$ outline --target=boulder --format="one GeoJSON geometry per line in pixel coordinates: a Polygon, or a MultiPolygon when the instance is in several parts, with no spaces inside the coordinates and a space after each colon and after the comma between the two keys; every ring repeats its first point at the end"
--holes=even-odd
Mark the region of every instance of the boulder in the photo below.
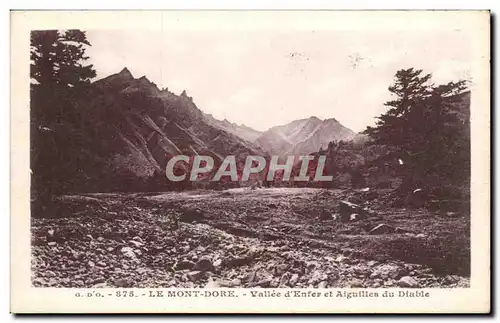
{"type": "Polygon", "coordinates": [[[418,209],[416,208],[421,208],[426,205],[427,197],[427,193],[422,189],[418,188],[407,194],[404,201],[404,205],[409,208],[418,209]]]}
{"type": "Polygon", "coordinates": [[[242,282],[240,279],[236,278],[235,279],[229,280],[221,280],[217,282],[220,287],[232,288],[236,287],[241,286],[242,282]]]}
{"type": "Polygon", "coordinates": [[[294,274],[290,277],[289,282],[288,281],[289,286],[294,287],[297,283],[299,280],[299,275],[295,273],[296,274],[294,274]]]}
{"type": "Polygon", "coordinates": [[[398,281],[398,285],[401,287],[414,288],[418,288],[419,286],[419,285],[418,281],[414,278],[410,276],[404,276],[398,281]]]}
{"type": "Polygon", "coordinates": [[[408,272],[405,268],[402,268],[394,264],[393,264],[387,263],[389,264],[384,264],[377,266],[379,267],[374,268],[372,273],[369,278],[378,278],[385,279],[385,280],[389,278],[396,279],[408,272]]]}
{"type": "Polygon", "coordinates": [[[372,200],[376,199],[378,197],[378,193],[374,190],[373,190],[366,192],[363,196],[364,199],[369,201],[372,200]]]}
{"type": "Polygon", "coordinates": [[[129,243],[135,247],[138,248],[142,247],[145,244],[139,241],[134,240],[130,240],[129,243]]]}
{"type": "Polygon", "coordinates": [[[205,218],[204,214],[201,210],[195,209],[190,209],[185,211],[180,215],[179,220],[179,221],[188,223],[195,222],[201,222],[205,218]]]}
{"type": "Polygon", "coordinates": [[[116,287],[123,288],[131,287],[132,283],[129,279],[125,278],[114,279],[114,284],[116,287]]]}
{"type": "Polygon", "coordinates": [[[278,287],[285,287],[288,283],[289,282],[291,277],[289,272],[286,272],[281,276],[278,287]]]}
{"type": "Polygon", "coordinates": [[[332,220],[333,218],[332,214],[328,213],[330,212],[324,211],[322,212],[321,212],[319,216],[319,220],[324,221],[328,220],[332,220]]]}
{"type": "Polygon", "coordinates": [[[212,288],[219,288],[222,286],[219,283],[211,278],[209,278],[207,284],[206,283],[205,288],[209,289],[212,288]]]}
{"type": "Polygon", "coordinates": [[[197,261],[193,268],[193,270],[198,271],[213,271],[214,269],[214,267],[210,259],[206,258],[201,258],[201,259],[197,261]]]}
{"type": "Polygon", "coordinates": [[[350,215],[349,221],[351,221],[352,222],[361,220],[362,218],[359,214],[355,213],[354,213],[350,215]]]}
{"type": "Polygon", "coordinates": [[[328,287],[328,282],[326,281],[322,281],[318,284],[318,288],[321,289],[323,289],[328,287]]]}
{"type": "Polygon", "coordinates": [[[175,266],[175,270],[179,270],[192,269],[195,265],[195,263],[191,261],[187,260],[183,260],[178,262],[177,263],[175,266]]]}
{"type": "Polygon", "coordinates": [[[121,248],[121,253],[125,256],[131,259],[136,260],[137,260],[137,256],[136,255],[131,247],[125,247],[121,248]]]}
{"type": "Polygon", "coordinates": [[[203,277],[204,272],[200,271],[192,271],[188,273],[187,276],[188,277],[190,281],[195,282],[199,280],[203,277]]]}
{"type": "Polygon", "coordinates": [[[353,278],[349,283],[349,287],[354,288],[358,288],[363,287],[363,281],[359,280],[361,279],[353,278]]]}

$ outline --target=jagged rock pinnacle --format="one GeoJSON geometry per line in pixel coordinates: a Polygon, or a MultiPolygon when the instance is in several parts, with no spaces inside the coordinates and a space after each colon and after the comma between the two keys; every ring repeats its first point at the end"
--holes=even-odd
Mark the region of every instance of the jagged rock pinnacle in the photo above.
{"type": "Polygon", "coordinates": [[[131,73],[128,69],[127,67],[124,67],[118,74],[125,77],[129,78],[133,78],[132,74],[131,73]]]}

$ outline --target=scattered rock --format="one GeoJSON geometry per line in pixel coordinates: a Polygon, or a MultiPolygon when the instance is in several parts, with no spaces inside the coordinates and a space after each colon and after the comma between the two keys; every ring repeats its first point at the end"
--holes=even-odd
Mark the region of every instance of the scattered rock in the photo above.
{"type": "Polygon", "coordinates": [[[209,278],[206,285],[205,284],[204,288],[211,289],[215,289],[221,287],[218,282],[217,282],[211,278],[209,278]]]}
{"type": "Polygon", "coordinates": [[[355,278],[351,280],[349,284],[350,287],[355,288],[363,287],[363,282],[360,280],[355,278]]]}
{"type": "Polygon", "coordinates": [[[222,261],[219,257],[218,259],[214,260],[213,264],[214,268],[220,267],[222,263],[222,261]]]}
{"type": "Polygon", "coordinates": [[[201,271],[192,271],[188,273],[187,276],[188,277],[190,281],[195,282],[202,278],[204,273],[201,271]]]}
{"type": "Polygon", "coordinates": [[[116,287],[123,288],[131,287],[131,282],[130,280],[125,278],[120,278],[122,279],[116,279],[114,280],[114,284],[116,287]]]}
{"type": "Polygon", "coordinates": [[[196,222],[200,222],[204,220],[205,218],[204,214],[201,210],[195,209],[191,209],[184,211],[179,218],[179,221],[189,223],[196,222]]]}
{"type": "Polygon", "coordinates": [[[351,215],[352,214],[357,214],[359,215],[359,219],[364,218],[367,216],[366,211],[360,206],[356,204],[346,201],[340,201],[339,206],[339,213],[340,219],[342,222],[346,222],[350,221],[351,215]]]}
{"type": "Polygon", "coordinates": [[[385,224],[379,224],[368,232],[369,234],[374,235],[385,234],[394,233],[396,230],[396,228],[392,226],[385,224]]]}
{"type": "Polygon", "coordinates": [[[378,197],[378,193],[374,190],[370,191],[369,191],[363,195],[363,198],[368,201],[370,201],[376,199],[378,197]]]}
{"type": "Polygon", "coordinates": [[[318,288],[323,289],[323,288],[327,288],[328,286],[328,282],[326,281],[322,281],[318,284],[318,288]]]}
{"type": "Polygon", "coordinates": [[[177,263],[175,266],[175,270],[179,270],[192,269],[195,265],[195,263],[191,261],[187,260],[183,260],[178,262],[177,263]]]}
{"type": "Polygon", "coordinates": [[[252,286],[257,286],[265,288],[270,287],[271,287],[271,283],[272,279],[270,278],[265,278],[252,284],[252,286]]]}
{"type": "Polygon", "coordinates": [[[201,258],[203,259],[198,260],[194,266],[193,270],[198,271],[213,271],[214,269],[214,267],[210,259],[206,258],[201,258]]]}
{"type": "Polygon", "coordinates": [[[412,277],[408,276],[403,276],[398,282],[399,287],[415,288],[419,287],[419,284],[417,280],[412,277]]]}
{"type": "Polygon", "coordinates": [[[285,287],[289,283],[291,275],[289,272],[285,272],[281,277],[279,281],[278,287],[285,287]]]}
{"type": "Polygon", "coordinates": [[[424,206],[427,200],[427,196],[426,192],[422,189],[418,188],[420,189],[416,189],[408,194],[405,199],[404,201],[404,205],[410,208],[416,209],[424,206]]]}
{"type": "Polygon", "coordinates": [[[101,276],[102,277],[98,277],[91,281],[91,284],[94,286],[98,284],[105,283],[105,278],[101,276]]]}
{"type": "Polygon", "coordinates": [[[45,271],[44,276],[47,277],[56,277],[56,274],[52,271],[45,271]]]}
{"type": "Polygon", "coordinates": [[[348,258],[347,257],[343,255],[339,255],[335,260],[335,262],[340,263],[346,261],[348,258]]]}
{"type": "Polygon", "coordinates": [[[444,281],[445,284],[450,285],[457,284],[455,283],[459,282],[460,278],[455,276],[449,275],[450,276],[445,276],[444,281]]]}
{"type": "Polygon", "coordinates": [[[359,214],[355,213],[353,213],[352,215],[351,213],[349,220],[352,222],[361,220],[361,216],[359,214]]]}
{"type": "Polygon", "coordinates": [[[235,279],[231,280],[222,280],[218,281],[218,285],[221,287],[235,287],[240,286],[242,282],[241,281],[240,279],[235,279]]]}
{"type": "MultiPolygon", "coordinates": [[[[424,211],[394,210],[393,223],[373,217],[365,205],[383,212],[382,197],[389,205],[394,197],[384,192],[380,199],[369,203],[367,195],[374,190],[356,191],[320,190],[328,192],[320,199],[322,204],[313,206],[319,215],[324,211],[329,217],[338,211],[332,201],[347,200],[349,204],[348,222],[363,220],[363,211],[370,215],[370,221],[340,225],[331,221],[320,223],[302,215],[304,211],[309,211],[310,196],[305,195],[281,197],[275,200],[259,198],[264,191],[253,191],[250,200],[239,209],[232,205],[211,204],[199,197],[206,194],[215,200],[221,197],[211,192],[192,190],[180,193],[157,193],[139,210],[133,211],[133,205],[124,194],[123,203],[114,202],[115,197],[106,195],[102,199],[109,199],[109,211],[86,209],[83,213],[56,221],[44,218],[32,219],[32,241],[38,241],[33,247],[33,285],[39,287],[70,287],[89,288],[95,286],[126,288],[153,288],[174,286],[180,288],[259,287],[327,288],[408,286],[416,282],[417,287],[456,287],[469,285],[468,277],[439,276],[433,271],[426,273],[427,265],[408,264],[403,250],[379,257],[374,262],[365,256],[368,240],[358,244],[355,236],[338,246],[322,237],[344,233],[358,235],[368,232],[375,234],[404,232],[396,226],[419,228],[417,232],[391,237],[388,247],[405,248],[407,243],[419,243],[440,233],[427,226],[418,227],[419,220],[433,217],[435,213],[424,211]],[[178,231],[171,230],[170,219],[164,214],[182,214],[182,208],[191,208],[203,219],[182,224],[178,231]],[[172,194],[181,194],[188,197],[178,203],[170,200],[172,194]],[[282,216],[293,214],[293,221],[282,221],[282,216]],[[115,217],[106,216],[112,210],[119,211],[115,217]],[[270,202],[277,204],[276,211],[268,207],[270,202]],[[266,233],[280,232],[271,239],[266,233]],[[413,277],[414,281],[404,281],[406,276],[413,277]],[[350,199],[356,193],[359,202],[350,199]],[[65,238],[58,241],[55,237],[65,238]],[[387,223],[376,227],[381,222],[387,223]]],[[[424,259],[418,259],[419,264],[427,264],[424,259]]],[[[232,195],[237,199],[239,194],[236,190],[232,195]]],[[[379,242],[385,241],[373,236],[379,242]]]]}
{"type": "Polygon", "coordinates": [[[129,258],[134,259],[136,258],[136,255],[131,247],[124,247],[120,249],[123,255],[129,258]]]}
{"type": "Polygon", "coordinates": [[[82,255],[78,252],[74,251],[71,252],[71,258],[72,256],[73,260],[79,260],[81,256],[82,255]]]}
{"type": "Polygon", "coordinates": [[[390,278],[395,279],[403,275],[406,270],[406,269],[400,267],[394,264],[383,264],[375,268],[370,276],[370,278],[380,278],[385,279],[390,278]]]}
{"type": "Polygon", "coordinates": [[[133,245],[135,248],[139,248],[143,246],[144,244],[144,243],[134,240],[130,240],[129,243],[133,245]]]}

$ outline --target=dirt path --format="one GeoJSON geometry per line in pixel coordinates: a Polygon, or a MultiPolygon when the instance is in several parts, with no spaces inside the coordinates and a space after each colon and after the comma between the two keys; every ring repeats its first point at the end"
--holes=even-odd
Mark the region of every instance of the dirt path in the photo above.
{"type": "Polygon", "coordinates": [[[32,218],[33,285],[37,286],[70,287],[317,287],[466,287],[469,283],[467,268],[470,257],[464,247],[468,248],[468,217],[448,218],[422,210],[415,211],[388,209],[377,198],[368,204],[378,215],[367,220],[344,224],[324,216],[336,214],[340,200],[350,198],[347,191],[298,188],[276,188],[251,190],[245,188],[222,191],[199,191],[140,194],[91,194],[60,197],[52,218],[32,218]],[[406,233],[373,235],[366,233],[380,222],[401,228],[406,233]]]}

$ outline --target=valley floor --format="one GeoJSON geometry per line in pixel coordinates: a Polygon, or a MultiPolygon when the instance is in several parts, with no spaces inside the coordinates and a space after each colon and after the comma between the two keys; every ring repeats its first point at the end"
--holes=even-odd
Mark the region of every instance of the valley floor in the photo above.
{"type": "Polygon", "coordinates": [[[197,191],[154,193],[83,194],[58,197],[57,209],[51,217],[32,216],[32,285],[40,287],[160,287],[206,288],[227,287],[317,287],[321,288],[344,287],[469,287],[470,259],[470,214],[446,215],[421,209],[413,210],[390,208],[384,199],[389,190],[377,190],[377,197],[365,203],[377,215],[357,222],[342,223],[330,217],[338,212],[339,201],[351,199],[356,193],[352,190],[334,190],[303,188],[275,188],[259,189],[242,188],[222,191],[197,191]],[[397,233],[372,235],[367,233],[374,227],[382,223],[401,229],[397,233]]]}

